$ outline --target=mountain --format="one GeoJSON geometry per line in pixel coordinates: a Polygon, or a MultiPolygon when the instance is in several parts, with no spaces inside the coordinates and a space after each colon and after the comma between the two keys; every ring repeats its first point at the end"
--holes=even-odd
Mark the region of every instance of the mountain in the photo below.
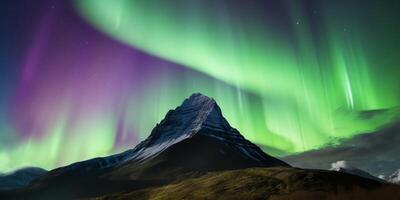
{"type": "Polygon", "coordinates": [[[231,127],[227,121],[222,115],[221,110],[214,100],[201,94],[193,94],[174,110],[170,110],[165,117],[152,131],[149,137],[136,146],[135,148],[113,156],[92,159],[54,170],[49,174],[102,174],[106,173],[118,176],[117,170],[124,179],[126,177],[123,170],[130,174],[130,177],[135,178],[143,176],[151,176],[155,174],[150,167],[159,167],[153,165],[161,165],[171,167],[178,167],[182,171],[207,171],[214,170],[235,169],[249,167],[256,167],[289,166],[288,164],[264,153],[260,148],[244,138],[237,130],[231,127]],[[134,168],[146,166],[147,168],[139,173],[134,168]],[[108,172],[109,168],[113,168],[113,173],[108,172]],[[165,157],[169,158],[165,161],[161,161],[165,157]],[[152,171],[146,175],[146,170],[152,171]],[[132,176],[136,173],[136,177],[132,176]]]}
{"type": "Polygon", "coordinates": [[[31,182],[47,173],[47,171],[43,169],[34,167],[26,167],[28,168],[23,168],[10,173],[4,174],[0,174],[0,190],[9,190],[24,187],[30,184],[31,182]]]}
{"type": "Polygon", "coordinates": [[[348,164],[347,161],[341,160],[343,161],[338,161],[334,163],[331,164],[331,166],[330,170],[333,171],[337,171],[339,172],[346,173],[358,176],[369,179],[377,181],[384,182],[384,180],[374,176],[367,172],[360,169],[354,167],[348,164]]]}
{"type": "Polygon", "coordinates": [[[342,194],[352,194],[348,199],[395,199],[396,195],[400,195],[400,187],[367,178],[334,171],[293,168],[286,163],[265,153],[257,146],[244,138],[236,129],[232,128],[222,115],[221,110],[214,100],[201,94],[194,94],[174,110],[170,110],[165,117],[152,131],[148,138],[134,148],[115,155],[87,160],[52,170],[26,187],[12,191],[0,192],[0,199],[98,199],[250,199],[345,199],[342,194]]]}
{"type": "Polygon", "coordinates": [[[168,112],[164,120],[154,128],[150,136],[136,147],[133,152],[131,159],[115,169],[105,176],[122,178],[128,176],[135,179],[140,178],[149,178],[164,177],[169,178],[174,176],[174,173],[180,175],[187,172],[202,172],[219,170],[236,169],[254,167],[290,166],[279,160],[264,153],[260,148],[244,138],[236,129],[232,128],[222,115],[219,107],[213,99],[199,94],[195,94],[185,100],[181,106],[168,112]]]}
{"type": "Polygon", "coordinates": [[[130,189],[139,189],[151,186],[161,185],[185,178],[198,176],[211,171],[218,171],[256,167],[272,167],[279,166],[290,167],[287,163],[266,154],[260,148],[244,138],[236,129],[232,128],[222,114],[220,108],[214,100],[201,94],[193,94],[178,107],[168,112],[165,117],[152,131],[149,137],[134,148],[115,155],[79,162],[53,170],[33,183],[29,188],[17,194],[22,198],[27,195],[31,197],[34,196],[40,199],[47,195],[50,199],[53,194],[65,194],[63,198],[73,198],[77,196],[90,196],[130,189]]]}
{"type": "Polygon", "coordinates": [[[388,182],[396,184],[400,184],[400,169],[396,171],[394,173],[388,177],[388,182]]]}

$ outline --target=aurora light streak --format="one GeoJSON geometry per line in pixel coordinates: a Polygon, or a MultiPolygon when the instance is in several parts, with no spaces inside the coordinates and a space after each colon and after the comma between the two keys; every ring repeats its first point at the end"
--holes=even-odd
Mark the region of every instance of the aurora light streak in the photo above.
{"type": "MultiPolygon", "coordinates": [[[[115,2],[105,1],[86,0],[76,1],[83,14],[92,24],[119,40],[156,56],[167,59],[202,72],[236,86],[253,92],[265,98],[273,97],[284,103],[283,110],[279,110],[270,103],[265,104],[266,113],[274,113],[272,117],[267,119],[267,126],[295,144],[294,151],[298,151],[317,147],[332,137],[348,137],[357,133],[348,126],[345,130],[337,131],[337,127],[343,126],[337,118],[343,118],[336,115],[337,109],[343,109],[350,113],[359,111],[390,108],[398,106],[398,96],[380,94],[381,88],[390,88],[397,92],[399,83],[386,85],[379,82],[373,73],[363,47],[368,42],[361,31],[362,22],[358,15],[346,16],[349,11],[345,6],[324,1],[317,3],[300,3],[296,1],[256,1],[252,3],[240,1],[150,1],[120,0],[115,2]],[[345,18],[337,13],[345,13],[345,18]],[[348,23],[352,28],[345,28],[348,23]],[[294,108],[286,108],[291,104],[294,108]],[[302,134],[306,139],[298,137],[302,134]]],[[[356,131],[367,131],[381,125],[385,121],[369,126],[364,124],[356,131]]],[[[280,148],[284,147],[277,144],[268,144],[280,148]]]]}
{"type": "Polygon", "coordinates": [[[23,51],[11,56],[7,50],[11,45],[5,38],[14,37],[10,35],[2,36],[0,51],[2,79],[0,85],[0,171],[9,170],[27,165],[44,167],[48,169],[85,159],[111,154],[133,146],[148,135],[156,123],[163,118],[168,109],[174,108],[186,97],[195,92],[200,92],[215,98],[229,122],[251,141],[274,150],[273,154],[279,155],[290,154],[321,147],[358,134],[374,130],[397,119],[400,102],[399,57],[400,47],[398,21],[394,21],[399,5],[397,1],[386,1],[382,4],[371,0],[363,1],[361,6],[358,1],[288,1],[256,0],[252,1],[226,0],[150,0],[83,0],[55,2],[48,0],[37,3],[41,10],[34,13],[34,26],[26,28],[29,36],[23,44],[23,51]],[[361,117],[364,112],[377,113],[367,117],[361,117]]]}

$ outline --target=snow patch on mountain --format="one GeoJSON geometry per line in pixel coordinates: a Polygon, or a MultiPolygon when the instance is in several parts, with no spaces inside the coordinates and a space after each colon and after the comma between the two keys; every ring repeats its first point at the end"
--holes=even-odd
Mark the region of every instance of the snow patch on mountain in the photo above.
{"type": "Polygon", "coordinates": [[[398,169],[398,170],[393,173],[393,174],[388,177],[388,182],[396,184],[400,184],[400,169],[398,169]]]}
{"type": "Polygon", "coordinates": [[[346,173],[358,176],[365,178],[374,180],[382,182],[384,182],[384,179],[381,179],[372,175],[369,173],[357,168],[350,165],[347,161],[343,160],[342,160],[332,163],[331,162],[331,166],[330,170],[335,171],[346,173]]]}
{"type": "Polygon", "coordinates": [[[331,162],[331,166],[330,170],[337,171],[341,171],[339,170],[344,169],[351,170],[355,168],[351,166],[350,166],[347,161],[343,160],[339,161],[336,162],[332,163],[331,162]]]}

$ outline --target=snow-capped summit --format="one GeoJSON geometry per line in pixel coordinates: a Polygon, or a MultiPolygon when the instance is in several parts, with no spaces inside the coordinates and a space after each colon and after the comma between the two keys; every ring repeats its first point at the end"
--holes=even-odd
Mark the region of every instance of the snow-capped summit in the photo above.
{"type": "Polygon", "coordinates": [[[230,127],[227,121],[222,116],[220,109],[214,100],[206,96],[197,93],[192,95],[182,103],[182,105],[173,110],[169,111],[166,116],[152,131],[149,137],[141,143],[135,148],[137,153],[134,157],[135,159],[140,160],[148,158],[158,154],[170,146],[187,138],[191,137],[199,132],[199,130],[206,126],[210,126],[217,130],[229,129],[230,127]]]}
{"type": "Polygon", "coordinates": [[[182,105],[173,110],[169,111],[166,116],[153,130],[150,136],[144,141],[138,145],[135,149],[138,153],[133,157],[137,160],[145,159],[156,155],[172,145],[191,137],[195,135],[201,135],[215,139],[227,143],[235,143],[238,147],[239,152],[255,160],[263,160],[259,148],[247,140],[235,129],[231,127],[227,121],[222,115],[221,110],[214,99],[208,97],[198,93],[192,95],[182,103],[182,105]]]}
{"type": "Polygon", "coordinates": [[[388,182],[396,184],[400,184],[400,169],[398,169],[398,170],[393,173],[393,174],[388,177],[388,182]]]}
{"type": "Polygon", "coordinates": [[[365,178],[374,180],[382,182],[384,182],[384,180],[374,176],[369,173],[362,170],[354,167],[350,165],[347,161],[343,160],[339,161],[338,161],[331,164],[331,166],[330,170],[332,171],[336,171],[350,174],[359,176],[365,178]]]}

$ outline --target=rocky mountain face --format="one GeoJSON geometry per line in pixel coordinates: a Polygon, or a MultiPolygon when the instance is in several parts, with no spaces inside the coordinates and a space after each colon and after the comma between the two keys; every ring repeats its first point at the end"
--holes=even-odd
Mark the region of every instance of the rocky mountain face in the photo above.
{"type": "Polygon", "coordinates": [[[264,153],[260,148],[244,138],[236,129],[232,128],[222,114],[220,109],[215,100],[201,94],[194,94],[184,101],[181,106],[169,111],[166,116],[152,131],[149,137],[134,148],[119,154],[101,158],[97,158],[86,161],[80,162],[52,171],[51,174],[59,175],[62,174],[72,174],[76,175],[89,174],[114,174],[109,171],[112,167],[113,170],[124,168],[130,168],[134,165],[138,165],[142,166],[150,162],[157,162],[158,157],[168,156],[172,159],[180,160],[176,167],[183,168],[188,167],[188,171],[196,170],[205,171],[213,170],[234,169],[246,167],[256,167],[289,166],[288,164],[264,153]],[[191,166],[187,165],[189,162],[191,166]]]}
{"type": "Polygon", "coordinates": [[[133,151],[132,157],[105,176],[121,179],[128,176],[134,179],[140,178],[173,177],[175,172],[179,175],[188,172],[200,172],[231,169],[237,169],[251,167],[259,167],[290,166],[279,160],[264,153],[260,148],[244,138],[236,129],[232,128],[223,116],[219,107],[214,100],[200,94],[195,94],[184,101],[182,105],[174,110],[169,111],[164,120],[154,128],[150,136],[136,147],[133,151]]]}
{"type": "MultiPolygon", "coordinates": [[[[168,112],[165,117],[152,131],[149,137],[134,148],[115,155],[79,162],[50,171],[47,175],[34,182],[25,192],[25,196],[28,195],[42,198],[44,194],[50,196],[57,193],[69,194],[69,197],[95,195],[99,192],[104,193],[128,189],[138,189],[151,186],[165,184],[186,177],[192,177],[212,171],[217,171],[255,167],[290,167],[287,163],[266,154],[260,148],[244,138],[237,130],[230,126],[226,119],[222,116],[221,109],[214,100],[201,94],[193,94],[178,107],[168,112]]],[[[23,197],[23,191],[17,194],[23,197]]]]}

